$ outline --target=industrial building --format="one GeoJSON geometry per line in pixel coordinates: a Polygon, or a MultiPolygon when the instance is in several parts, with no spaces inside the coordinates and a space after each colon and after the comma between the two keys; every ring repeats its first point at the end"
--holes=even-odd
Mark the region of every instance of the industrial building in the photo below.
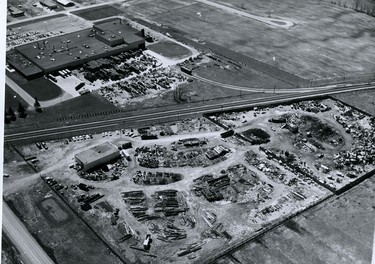
{"type": "Polygon", "coordinates": [[[119,150],[114,146],[108,142],[105,142],[75,155],[75,159],[77,163],[84,171],[88,171],[106,164],[120,157],[119,150]]]}
{"type": "Polygon", "coordinates": [[[52,10],[53,9],[57,9],[58,7],[56,3],[52,2],[52,0],[44,0],[40,1],[40,3],[41,5],[46,7],[52,10]]]}
{"type": "Polygon", "coordinates": [[[18,8],[11,5],[10,6],[9,4],[8,9],[12,17],[17,17],[24,16],[24,11],[23,11],[18,8]]]}
{"type": "Polygon", "coordinates": [[[70,7],[75,5],[74,3],[66,0],[56,0],[56,2],[65,7],[70,7]]]}
{"type": "Polygon", "coordinates": [[[142,31],[138,31],[123,23],[121,19],[116,19],[96,24],[93,27],[51,38],[38,41],[15,47],[13,51],[7,54],[7,62],[27,79],[32,79],[40,75],[56,72],[60,70],[68,68],[72,69],[92,60],[103,58],[118,54],[129,50],[145,48],[145,42],[142,31]],[[37,71],[38,67],[42,72],[37,71]]]}

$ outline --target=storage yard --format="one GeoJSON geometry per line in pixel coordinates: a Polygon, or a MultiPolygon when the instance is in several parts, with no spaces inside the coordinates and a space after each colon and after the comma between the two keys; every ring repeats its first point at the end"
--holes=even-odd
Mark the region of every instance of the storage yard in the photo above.
{"type": "MultiPolygon", "coordinates": [[[[43,186],[43,192],[31,196],[39,205],[37,209],[43,219],[62,229],[72,218],[72,210],[81,217],[110,248],[111,252],[126,262],[146,263],[150,261],[182,263],[208,260],[221,248],[229,248],[332,196],[374,169],[373,157],[374,118],[331,99],[313,101],[307,101],[239,112],[212,115],[208,118],[233,130],[225,130],[202,118],[134,130],[122,130],[75,137],[61,141],[44,142],[15,148],[21,157],[17,163],[26,162],[38,175],[12,176],[9,180],[15,183],[23,178],[29,179],[32,186],[43,186]],[[96,154],[89,160],[83,157],[105,145],[111,149],[96,154]],[[53,197],[42,195],[49,190],[54,193],[53,197]],[[72,209],[61,209],[65,203],[72,209]],[[266,140],[253,140],[258,136],[266,140]],[[52,211],[45,208],[58,207],[52,211]],[[346,125],[342,125],[345,118],[346,125]]],[[[16,209],[23,205],[15,194],[5,194],[6,200],[10,200],[16,209]]],[[[13,163],[5,163],[4,170],[11,175],[15,175],[13,163]]]]}

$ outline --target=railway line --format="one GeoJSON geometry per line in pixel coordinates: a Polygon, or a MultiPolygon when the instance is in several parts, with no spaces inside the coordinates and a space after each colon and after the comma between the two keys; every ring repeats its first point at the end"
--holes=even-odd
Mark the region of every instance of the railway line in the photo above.
{"type": "Polygon", "coordinates": [[[30,131],[21,131],[14,133],[8,133],[5,130],[4,143],[13,143],[42,140],[57,138],[68,137],[75,134],[84,133],[92,133],[90,131],[106,131],[120,127],[125,125],[129,128],[134,127],[139,127],[163,122],[174,121],[189,117],[198,116],[207,113],[222,111],[226,111],[243,109],[251,107],[285,103],[290,101],[301,100],[305,100],[317,97],[321,97],[346,92],[365,90],[375,88],[375,84],[362,84],[329,89],[325,90],[318,89],[318,90],[306,92],[302,94],[279,94],[274,96],[270,96],[262,98],[232,100],[227,102],[219,103],[213,101],[203,105],[186,104],[177,106],[172,109],[161,109],[158,111],[150,113],[140,113],[133,116],[115,117],[104,120],[83,121],[82,123],[44,128],[40,128],[30,131]]]}

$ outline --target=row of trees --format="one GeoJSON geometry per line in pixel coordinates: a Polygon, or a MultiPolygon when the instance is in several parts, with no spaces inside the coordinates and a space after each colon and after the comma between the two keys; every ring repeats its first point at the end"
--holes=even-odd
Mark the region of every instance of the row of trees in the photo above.
{"type": "MultiPolygon", "coordinates": [[[[9,107],[7,111],[5,108],[5,112],[4,119],[5,124],[8,124],[12,122],[16,121],[17,117],[16,113],[13,109],[12,107],[9,107]]],[[[27,115],[25,107],[19,102],[17,112],[19,118],[26,118],[27,115]]],[[[35,96],[35,100],[34,105],[36,111],[40,113],[42,110],[41,106],[37,98],[35,96]]]]}
{"type": "MultiPolygon", "coordinates": [[[[9,107],[8,110],[5,110],[5,116],[4,114],[5,120],[5,124],[9,124],[12,121],[16,121],[17,117],[15,111],[11,108],[13,107],[9,107]]],[[[23,118],[27,117],[26,110],[23,105],[19,102],[18,109],[18,117],[23,118]]]]}

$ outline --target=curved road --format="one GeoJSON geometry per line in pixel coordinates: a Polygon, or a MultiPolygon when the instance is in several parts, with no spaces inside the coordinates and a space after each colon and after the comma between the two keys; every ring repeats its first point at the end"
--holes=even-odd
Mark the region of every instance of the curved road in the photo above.
{"type": "Polygon", "coordinates": [[[2,222],[3,232],[7,233],[12,243],[16,246],[20,253],[22,259],[24,263],[29,264],[55,264],[31,235],[23,224],[12,211],[7,204],[3,201],[2,206],[3,210],[2,215],[2,222]]]}

